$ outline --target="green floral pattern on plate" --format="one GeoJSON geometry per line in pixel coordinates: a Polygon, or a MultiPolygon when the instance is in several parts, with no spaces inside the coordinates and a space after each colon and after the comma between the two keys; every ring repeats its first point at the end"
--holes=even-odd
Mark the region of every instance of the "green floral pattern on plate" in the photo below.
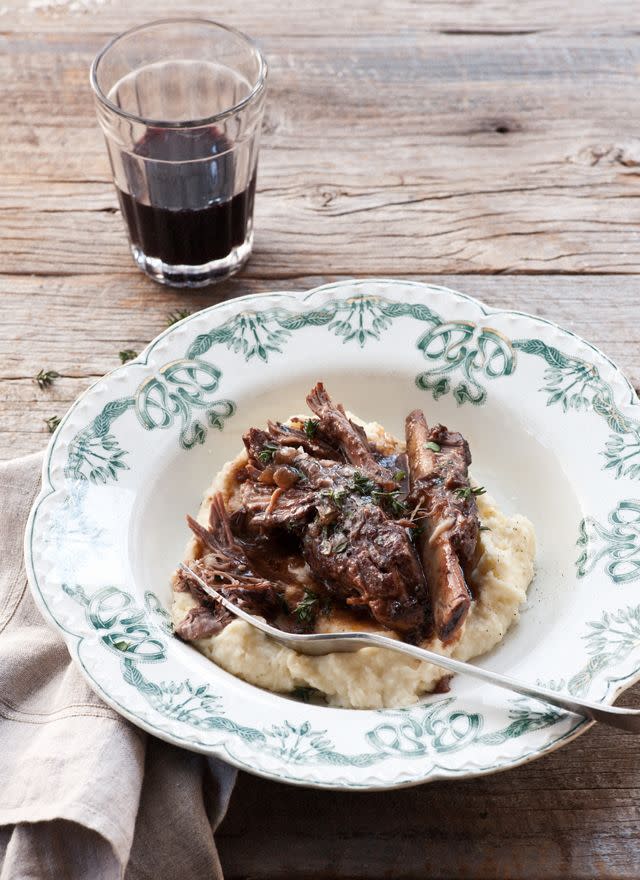
{"type": "Polygon", "coordinates": [[[602,525],[592,517],[583,518],[579,527],[578,546],[583,549],[576,563],[579,577],[583,577],[595,569],[598,563],[604,560],[606,573],[615,584],[622,584],[640,579],[640,500],[622,500],[608,518],[608,525],[602,525]]]}
{"type": "Polygon", "coordinates": [[[582,668],[567,681],[563,679],[548,686],[558,690],[566,690],[575,696],[585,696],[597,675],[617,667],[628,660],[634,653],[640,650],[640,605],[623,607],[616,611],[603,613],[598,621],[589,621],[586,633],[583,637],[589,658],[582,668]]]}
{"type": "Polygon", "coordinates": [[[346,342],[354,342],[363,348],[368,341],[378,340],[396,319],[407,317],[431,325],[414,343],[430,366],[416,376],[416,386],[432,393],[434,400],[451,392],[458,404],[485,404],[488,394],[483,382],[513,375],[517,367],[516,351],[542,358],[547,363],[542,390],[549,406],[558,404],[564,412],[592,410],[605,419],[613,432],[603,453],[607,460],[604,468],[613,470],[616,476],[640,477],[640,423],[623,415],[615,404],[611,387],[601,378],[597,366],[567,355],[535,338],[510,341],[496,329],[468,321],[446,321],[426,305],[392,301],[369,295],[359,295],[328,302],[320,309],[295,312],[282,308],[242,311],[208,332],[199,334],[189,346],[185,358],[168,363],[141,384],[134,397],[112,401],[69,445],[68,476],[104,483],[117,479],[119,470],[128,469],[126,454],[110,430],[112,422],[133,408],[144,429],[170,428],[178,420],[180,444],[186,450],[206,441],[206,426],[221,429],[237,408],[232,399],[213,399],[222,377],[221,370],[202,358],[219,344],[250,361],[255,356],[266,363],[271,355],[281,353],[292,332],[323,325],[346,342]],[[202,411],[206,425],[196,415],[202,411]]]}
{"type": "Polygon", "coordinates": [[[210,427],[222,429],[225,420],[235,413],[235,404],[229,400],[213,400],[222,372],[207,362],[196,359],[181,359],[165,365],[154,375],[140,385],[135,398],[135,413],[146,430],[171,427],[176,417],[180,422],[179,443],[185,450],[204,442],[207,428],[193,415],[202,410],[210,427]]]}
{"type": "Polygon", "coordinates": [[[613,432],[603,453],[606,459],[605,469],[613,470],[616,477],[626,476],[637,479],[640,475],[640,422],[624,415],[615,403],[613,390],[609,384],[603,380],[597,367],[578,358],[568,356],[538,339],[514,340],[514,348],[544,359],[548,366],[544,377],[547,384],[540,390],[548,395],[547,406],[558,404],[565,413],[571,410],[582,412],[591,410],[606,420],[608,426],[613,432]]]}
{"type": "MultiPolygon", "coordinates": [[[[223,715],[218,697],[207,684],[194,685],[189,679],[179,682],[152,682],[135,664],[166,660],[166,644],[145,622],[150,611],[159,617],[158,627],[166,633],[170,633],[169,616],[152,592],[145,593],[145,609],[137,608],[131,595],[115,587],[105,587],[89,598],[81,587],[64,585],[65,593],[85,607],[88,622],[108,648],[121,656],[124,680],[139,691],[155,710],[167,717],[205,730],[223,730],[248,742],[260,742],[262,747],[287,760],[297,763],[323,763],[357,766],[370,766],[387,757],[415,758],[431,751],[441,754],[459,750],[473,742],[482,745],[498,745],[531,732],[553,726],[567,716],[561,710],[522,698],[511,699],[510,722],[506,727],[483,734],[483,716],[455,709],[455,699],[448,697],[416,708],[385,712],[385,719],[365,734],[365,741],[374,751],[349,754],[338,752],[324,730],[314,729],[309,720],[297,725],[287,721],[280,725],[261,728],[242,726],[223,715]]],[[[589,660],[565,685],[564,680],[548,685],[576,696],[585,694],[596,675],[626,659],[640,647],[640,610],[639,606],[624,608],[613,614],[604,613],[600,621],[591,622],[585,638],[589,660]]]]}
{"type": "Polygon", "coordinates": [[[208,684],[194,684],[191,680],[154,682],[143,674],[137,664],[167,660],[166,644],[156,629],[149,625],[149,612],[158,616],[157,628],[167,633],[168,615],[152,592],[145,593],[145,608],[137,607],[131,594],[114,586],[107,586],[89,597],[81,586],[64,584],[63,589],[66,594],[84,607],[87,621],[106,647],[121,657],[123,679],[139,692],[156,711],[168,718],[205,730],[222,730],[247,742],[259,742],[261,747],[283,759],[299,764],[314,763],[362,767],[371,766],[388,757],[412,758],[431,751],[442,754],[459,750],[471,743],[496,744],[554,724],[565,717],[564,713],[549,707],[539,711],[533,701],[517,698],[512,701],[511,722],[504,728],[482,735],[483,719],[481,715],[455,709],[455,700],[450,697],[413,709],[384,712],[386,718],[365,734],[365,742],[374,750],[348,754],[338,751],[324,730],[314,729],[309,720],[297,725],[287,720],[281,724],[258,728],[238,724],[224,715],[219,698],[208,684]]]}
{"type": "Polygon", "coordinates": [[[179,426],[179,443],[182,448],[188,449],[205,442],[207,429],[195,413],[202,412],[208,426],[219,430],[223,429],[225,421],[235,413],[235,403],[228,399],[214,399],[222,372],[207,362],[195,359],[181,359],[166,364],[154,375],[143,381],[133,397],[124,398],[107,403],[101,413],[85,428],[78,432],[69,445],[68,461],[66,471],[67,476],[76,480],[89,480],[94,483],[106,483],[110,480],[117,480],[119,470],[130,468],[124,457],[129,453],[121,447],[110,429],[113,422],[132,409],[145,430],[171,428],[177,419],[179,426]]]}
{"type": "Polygon", "coordinates": [[[574,644],[575,668],[556,687],[597,698],[605,697],[640,674],[640,608],[627,599],[635,585],[638,558],[637,509],[631,480],[640,477],[640,422],[633,395],[603,358],[551,324],[512,312],[493,312],[457,293],[409,282],[354,282],[332,285],[308,296],[275,295],[248,298],[191,316],[151,344],[146,353],[102,381],[62,423],[48,454],[43,491],[32,515],[27,554],[29,576],[40,603],[66,635],[70,649],[100,693],[118,709],[152,733],[280,779],[350,788],[379,787],[484,772],[524,761],[573,737],[585,724],[534,701],[498,700],[490,706],[455,693],[406,710],[353,714],[263,695],[269,708],[264,719],[251,716],[237,690],[249,687],[212,671],[216,686],[182,659],[187,649],[171,638],[171,620],[156,595],[146,590],[135,599],[126,585],[134,582],[120,558],[122,536],[111,520],[120,511],[125,525],[133,523],[130,500],[139,487],[138,464],[155,446],[144,435],[160,435],[185,451],[202,445],[210,429],[223,429],[245,390],[268,369],[282,378],[288,353],[297,364],[309,345],[337,360],[344,344],[346,364],[361,358],[364,377],[380,373],[379,358],[403,349],[398,365],[406,379],[435,398],[449,396],[461,406],[502,405],[502,398],[525,392],[537,419],[546,402],[560,431],[567,418],[567,435],[597,429],[600,463],[589,471],[611,501],[585,504],[577,573],[583,572],[582,596],[590,595],[598,575],[606,572],[618,589],[605,591],[590,617],[581,617],[582,651],[574,644]],[[100,544],[106,550],[104,582],[91,565],[100,544]],[[348,735],[338,717],[351,719],[348,735]],[[74,549],[61,559],[60,546],[74,549]],[[625,597],[612,605],[611,595],[625,597]]]}
{"type": "Polygon", "coordinates": [[[510,342],[497,331],[491,328],[481,328],[474,322],[440,322],[418,340],[417,346],[426,359],[434,363],[432,367],[415,377],[418,388],[431,391],[435,399],[451,391],[458,404],[469,402],[479,405],[485,402],[487,393],[479,378],[493,379],[512,374],[516,365],[514,349],[510,342]],[[457,375],[457,382],[452,378],[457,375]]]}
{"type": "Polygon", "coordinates": [[[329,302],[320,309],[295,312],[279,308],[273,308],[260,311],[247,310],[235,315],[209,332],[198,335],[188,351],[187,357],[201,357],[216,345],[223,344],[236,353],[241,353],[247,362],[256,356],[266,363],[272,353],[282,353],[284,344],[293,332],[308,327],[325,326],[346,343],[354,340],[362,348],[368,340],[379,340],[382,332],[389,328],[394,319],[407,316],[434,324],[439,323],[439,318],[427,307],[421,304],[399,303],[372,296],[359,295],[329,302]]]}

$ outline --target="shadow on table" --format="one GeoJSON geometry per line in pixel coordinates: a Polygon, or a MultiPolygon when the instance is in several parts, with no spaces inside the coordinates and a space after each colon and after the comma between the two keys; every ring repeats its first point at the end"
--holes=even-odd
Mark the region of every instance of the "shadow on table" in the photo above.
{"type": "MultiPolygon", "coordinates": [[[[500,878],[541,880],[563,878],[638,878],[640,874],[640,833],[638,829],[638,808],[640,801],[640,738],[598,725],[569,745],[533,763],[491,776],[457,782],[437,782],[399,791],[364,793],[318,791],[273,783],[241,772],[227,816],[217,836],[226,880],[260,880],[352,878],[407,880],[411,878],[500,878]]],[[[620,704],[640,706],[640,684],[619,699],[620,704]]]]}

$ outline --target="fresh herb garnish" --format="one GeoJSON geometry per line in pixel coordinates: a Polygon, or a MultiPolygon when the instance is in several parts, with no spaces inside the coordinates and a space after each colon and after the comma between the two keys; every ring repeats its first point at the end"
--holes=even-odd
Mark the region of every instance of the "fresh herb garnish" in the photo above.
{"type": "Polygon", "coordinates": [[[406,478],[407,474],[405,471],[401,470],[397,470],[394,474],[394,481],[399,482],[403,481],[406,478]]]}
{"type": "Polygon", "coordinates": [[[266,442],[262,449],[257,456],[261,463],[266,464],[272,461],[275,453],[279,447],[277,444],[266,442]]]}
{"type": "Polygon", "coordinates": [[[485,487],[473,487],[468,486],[456,489],[454,493],[458,498],[464,499],[468,499],[472,496],[478,496],[482,495],[486,493],[485,487]]]}
{"type": "Polygon", "coordinates": [[[56,378],[60,378],[60,374],[54,370],[47,370],[41,369],[34,378],[34,380],[38,385],[41,390],[43,390],[51,386],[56,378]]]}
{"type": "Polygon", "coordinates": [[[429,441],[424,444],[425,448],[437,453],[441,451],[441,446],[437,443],[433,441],[429,441]]]}
{"type": "Polygon", "coordinates": [[[337,508],[341,509],[348,494],[348,490],[344,488],[336,491],[331,491],[327,492],[327,497],[337,508]]]}
{"type": "Polygon", "coordinates": [[[113,647],[120,651],[125,652],[131,648],[133,643],[125,640],[120,640],[113,643],[113,647]]]}
{"type": "Polygon", "coordinates": [[[336,543],[333,548],[333,553],[338,554],[343,553],[349,546],[349,541],[345,538],[336,543]]]}
{"type": "Polygon", "coordinates": [[[376,490],[376,484],[371,479],[367,477],[359,471],[355,471],[353,475],[353,490],[361,495],[370,495],[376,490]]]}
{"type": "Polygon", "coordinates": [[[479,531],[481,532],[486,531],[491,531],[491,528],[484,525],[480,525],[479,527],[479,531]]]}
{"type": "Polygon", "coordinates": [[[400,515],[406,513],[406,507],[403,502],[399,500],[399,490],[383,491],[377,488],[375,482],[356,470],[353,476],[353,490],[361,495],[370,495],[374,503],[381,506],[385,503],[394,515],[400,515]]]}
{"type": "Polygon", "coordinates": [[[400,500],[397,493],[393,493],[391,497],[388,500],[388,502],[394,515],[399,516],[405,515],[407,512],[407,508],[405,503],[400,500]]]}
{"type": "Polygon", "coordinates": [[[291,690],[291,696],[305,703],[309,703],[314,698],[320,695],[322,692],[313,687],[307,687],[301,686],[291,690]]]}
{"type": "Polygon", "coordinates": [[[385,503],[394,515],[401,515],[406,513],[407,511],[406,505],[399,499],[399,490],[388,491],[374,490],[371,494],[374,502],[381,505],[385,503]]]}
{"type": "Polygon", "coordinates": [[[313,591],[305,590],[303,599],[299,601],[294,611],[294,612],[300,622],[303,623],[311,622],[317,610],[319,600],[317,595],[313,591]]]}
{"type": "Polygon", "coordinates": [[[50,433],[54,433],[60,423],[61,419],[59,416],[55,415],[43,420],[47,426],[50,433]]]}
{"type": "Polygon", "coordinates": [[[166,326],[170,327],[192,314],[191,310],[183,309],[179,309],[167,314],[166,322],[166,326]]]}
{"type": "Polygon", "coordinates": [[[127,349],[119,352],[119,357],[122,364],[124,364],[136,358],[138,353],[133,350],[127,349]]]}
{"type": "Polygon", "coordinates": [[[304,423],[304,431],[308,438],[310,439],[314,438],[317,432],[318,426],[318,420],[311,419],[307,419],[304,423]]]}

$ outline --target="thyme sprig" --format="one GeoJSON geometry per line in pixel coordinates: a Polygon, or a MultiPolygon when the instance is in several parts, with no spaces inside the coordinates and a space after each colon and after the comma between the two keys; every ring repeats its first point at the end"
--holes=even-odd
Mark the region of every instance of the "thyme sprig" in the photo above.
{"type": "Polygon", "coordinates": [[[343,507],[345,500],[349,493],[345,487],[336,491],[331,490],[326,492],[326,496],[339,510],[343,507]]]}
{"type": "Polygon", "coordinates": [[[307,419],[304,423],[304,431],[308,438],[313,439],[316,435],[318,428],[318,420],[311,419],[307,419]]]}
{"type": "Polygon", "coordinates": [[[166,321],[166,326],[170,327],[192,314],[191,310],[183,309],[177,309],[167,314],[166,321]]]}
{"type": "Polygon", "coordinates": [[[458,498],[463,499],[468,499],[473,496],[480,496],[487,493],[483,486],[475,487],[466,486],[456,489],[454,493],[458,498]]]}
{"type": "Polygon", "coordinates": [[[393,514],[398,516],[406,513],[406,505],[399,498],[400,490],[396,490],[384,491],[378,488],[375,482],[357,470],[353,476],[352,491],[364,496],[370,495],[374,503],[380,506],[387,506],[393,514]]]}
{"type": "Polygon", "coordinates": [[[355,471],[353,475],[352,490],[361,495],[372,495],[376,488],[376,484],[370,478],[358,471],[355,471]]]}
{"type": "Polygon", "coordinates": [[[53,384],[54,380],[60,377],[59,371],[42,369],[35,375],[34,380],[42,391],[43,390],[49,387],[53,384]]]}
{"type": "Polygon", "coordinates": [[[397,516],[404,515],[407,511],[406,505],[399,497],[399,490],[386,491],[374,490],[372,493],[372,500],[381,506],[386,504],[392,513],[397,516]]]}
{"type": "Polygon", "coordinates": [[[257,455],[257,456],[261,463],[266,464],[270,463],[273,459],[275,453],[279,448],[278,444],[268,442],[264,444],[264,445],[261,451],[257,455]]]}
{"type": "Polygon", "coordinates": [[[305,589],[303,599],[299,601],[293,612],[301,623],[308,623],[312,621],[318,609],[319,599],[317,595],[311,590],[305,589]]]}

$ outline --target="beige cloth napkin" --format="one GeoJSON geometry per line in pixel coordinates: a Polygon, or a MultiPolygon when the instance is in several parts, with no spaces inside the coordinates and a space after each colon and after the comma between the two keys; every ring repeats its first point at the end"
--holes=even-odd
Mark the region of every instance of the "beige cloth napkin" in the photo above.
{"type": "Polygon", "coordinates": [[[147,880],[214,880],[222,877],[213,834],[225,813],[237,772],[222,762],[175,748],[142,732],[105,705],[87,685],[70,658],[62,638],[43,620],[30,595],[23,562],[23,535],[28,513],[40,485],[40,454],[0,464],[0,880],[63,880],[147,880]]]}

